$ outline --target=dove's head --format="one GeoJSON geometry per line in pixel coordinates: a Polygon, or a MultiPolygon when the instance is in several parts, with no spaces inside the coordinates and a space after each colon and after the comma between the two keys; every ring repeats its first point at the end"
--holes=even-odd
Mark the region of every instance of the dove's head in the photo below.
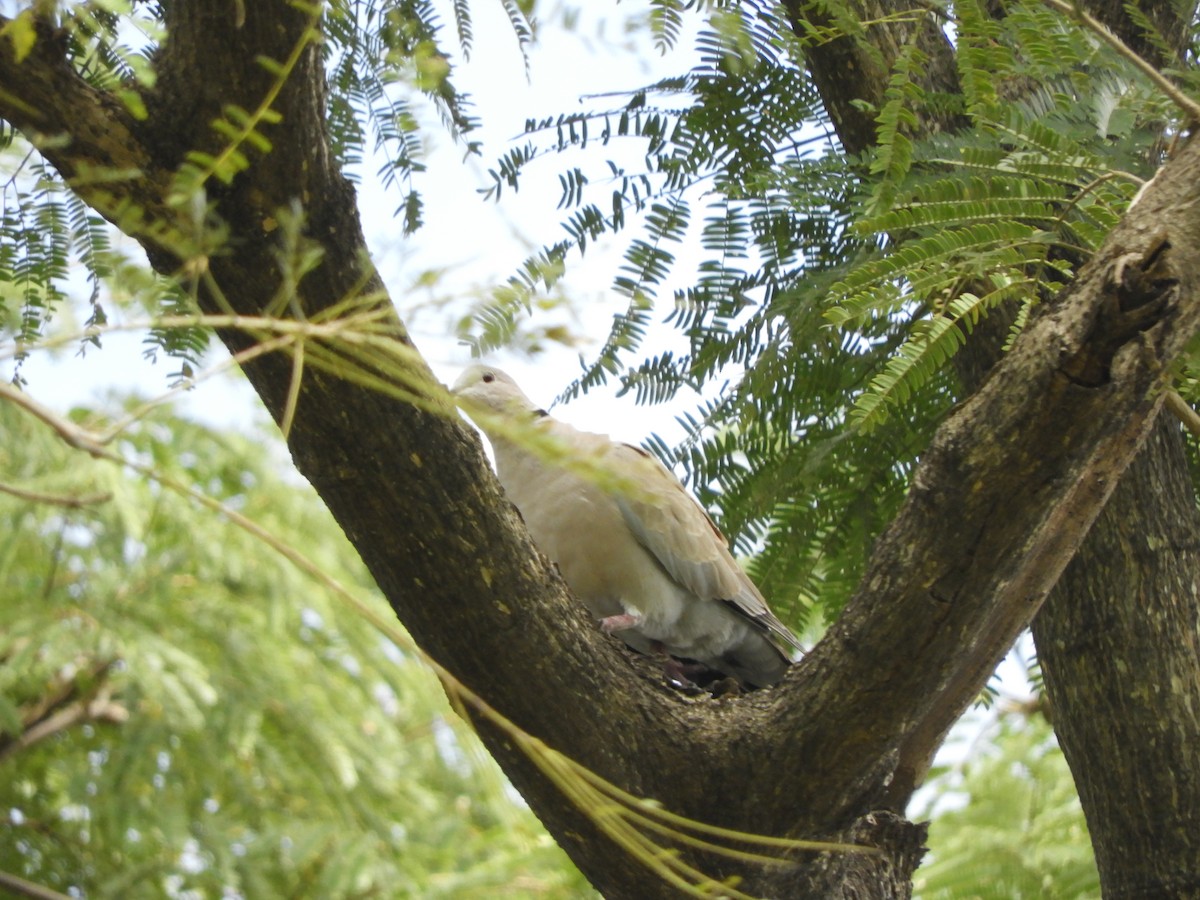
{"type": "Polygon", "coordinates": [[[469,413],[472,407],[481,407],[492,412],[509,416],[535,413],[539,410],[508,374],[494,367],[476,364],[465,369],[453,386],[452,392],[469,413]]]}

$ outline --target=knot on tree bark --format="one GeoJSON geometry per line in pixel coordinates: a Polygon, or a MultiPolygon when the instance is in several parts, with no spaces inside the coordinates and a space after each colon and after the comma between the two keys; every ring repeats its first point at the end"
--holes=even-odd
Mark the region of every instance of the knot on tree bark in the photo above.
{"type": "Polygon", "coordinates": [[[908,898],[912,896],[913,874],[927,850],[925,845],[929,823],[914,823],[893,812],[880,810],[865,814],[834,839],[840,842],[878,847],[882,852],[877,855],[854,853],[824,853],[811,865],[782,871],[767,896],[829,900],[850,900],[854,898],[908,898]]]}
{"type": "Polygon", "coordinates": [[[1113,358],[1122,347],[1163,320],[1171,309],[1179,279],[1172,260],[1172,245],[1164,228],[1152,234],[1146,246],[1117,256],[1106,272],[1100,303],[1097,307],[1091,330],[1081,349],[1063,365],[1063,372],[1074,382],[1085,387],[1096,387],[1109,383],[1113,358]]]}

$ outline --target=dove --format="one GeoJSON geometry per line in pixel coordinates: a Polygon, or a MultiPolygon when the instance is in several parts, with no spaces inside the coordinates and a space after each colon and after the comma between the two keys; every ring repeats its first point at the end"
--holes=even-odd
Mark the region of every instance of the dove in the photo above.
{"type": "Polygon", "coordinates": [[[770,609],[760,592],[732,556],[725,538],[676,477],[650,453],[600,434],[582,432],[539,409],[508,374],[494,367],[475,364],[464,371],[452,389],[463,409],[475,420],[492,445],[498,478],[509,500],[517,507],[536,546],[555,563],[573,594],[598,618],[603,631],[615,634],[644,654],[666,653],[679,660],[693,660],[756,688],[778,683],[790,665],[790,649],[803,650],[795,637],[770,609]],[[539,440],[517,437],[523,431],[539,440]]]}

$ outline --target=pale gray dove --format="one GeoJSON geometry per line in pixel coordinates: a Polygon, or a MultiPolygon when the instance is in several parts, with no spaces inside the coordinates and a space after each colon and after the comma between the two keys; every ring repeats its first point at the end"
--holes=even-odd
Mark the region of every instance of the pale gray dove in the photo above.
{"type": "Polygon", "coordinates": [[[531,402],[509,375],[493,367],[475,364],[464,371],[452,389],[489,438],[493,447],[498,477],[509,499],[517,506],[535,543],[557,566],[572,591],[600,621],[603,628],[643,653],[665,652],[676,658],[694,660],[755,686],[773,685],[789,666],[789,648],[801,649],[796,637],[772,613],[759,591],[730,554],[725,538],[673,474],[648,452],[559,422],[531,402]],[[528,447],[531,432],[555,438],[536,450],[528,447]],[[577,464],[569,468],[551,460],[566,454],[577,464]],[[521,422],[533,428],[517,443],[521,422]]]}

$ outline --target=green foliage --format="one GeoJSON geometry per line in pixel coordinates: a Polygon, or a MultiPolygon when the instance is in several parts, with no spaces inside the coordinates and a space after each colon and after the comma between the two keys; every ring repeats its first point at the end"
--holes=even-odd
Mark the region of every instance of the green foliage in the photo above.
{"type": "MultiPolygon", "coordinates": [[[[109,240],[103,221],[88,209],[39,163],[29,162],[30,178],[11,178],[0,190],[0,305],[12,325],[18,347],[17,364],[25,357],[25,345],[37,340],[66,297],[67,283],[73,250],[90,263],[89,279],[92,283],[91,302],[94,322],[103,323],[104,313],[98,302],[99,284],[110,268],[109,240]]],[[[11,149],[4,155],[12,159],[11,149]]]]}
{"type": "MultiPolygon", "coordinates": [[[[518,184],[530,166],[546,154],[619,140],[641,142],[646,166],[634,170],[610,161],[596,172],[574,163],[560,178],[567,237],[530,258],[566,261],[605,234],[628,232],[628,251],[612,286],[630,305],[567,398],[616,376],[642,402],[662,402],[683,386],[728,385],[685,419],[690,435],[680,447],[656,446],[666,458],[685,462],[694,488],[742,550],[757,552],[753,571],[774,605],[801,628],[812,607],[834,616],[856,583],[872,542],[899,504],[917,453],[960,392],[951,362],[986,317],[1002,306],[1013,337],[1040,301],[1072,277],[1161,161],[1161,136],[1180,115],[1140,71],[1094,35],[1036,1],[1005,3],[1005,16],[993,18],[979,2],[953,5],[961,97],[932,94],[922,84],[927,61],[915,44],[901,47],[876,116],[878,145],[863,159],[850,159],[826,137],[831,128],[803,66],[804,47],[771,3],[713,4],[699,35],[695,68],[630,93],[623,105],[529,122],[527,144],[507,155],[494,173],[493,197],[518,184]],[[664,287],[674,292],[668,320],[686,340],[687,350],[641,354],[664,287]],[[922,138],[921,122],[957,115],[964,128],[922,138]],[[704,255],[690,270],[680,241],[698,242],[704,255]]],[[[516,329],[496,325],[533,307],[542,284],[520,277],[502,292],[475,344],[482,353],[516,329]]],[[[665,45],[678,36],[681,4],[658,0],[652,20],[665,45]]],[[[841,3],[827,3],[832,29],[806,38],[822,42],[861,28],[841,3]]],[[[897,13],[911,19],[946,14],[930,6],[897,13]]],[[[1179,73],[1193,88],[1195,74],[1179,73]]]]}
{"type": "MultiPolygon", "coordinates": [[[[408,234],[421,226],[422,201],[414,177],[424,170],[419,135],[420,110],[412,103],[413,88],[432,101],[443,123],[456,138],[465,139],[476,126],[469,100],[453,84],[451,54],[442,41],[442,25],[434,5],[426,0],[406,0],[400,3],[338,1],[332,4],[325,21],[327,62],[331,75],[330,115],[335,151],[352,172],[364,159],[369,139],[373,153],[385,159],[378,173],[383,185],[400,193],[404,197],[396,212],[408,234]]],[[[472,37],[470,6],[461,0],[452,4],[459,44],[464,54],[469,53],[472,37]]],[[[509,0],[502,0],[523,48],[530,38],[529,25],[509,0]]]]}
{"type": "MultiPolygon", "coordinates": [[[[0,869],[65,891],[73,888],[98,897],[154,897],[191,890],[208,897],[234,890],[244,896],[578,896],[584,884],[512,792],[469,730],[449,711],[440,685],[419,660],[258,539],[167,487],[174,479],[226,504],[306,555],[324,573],[348,586],[383,617],[391,617],[353,551],[311,490],[282,481],[275,473],[278,448],[256,436],[220,434],[160,412],[119,434],[120,452],[157,473],[157,481],[70,449],[39,422],[0,402],[0,578],[5,599],[0,618],[0,869]]],[[[96,416],[79,411],[78,419],[97,425],[96,416]]]]}
{"type": "Polygon", "coordinates": [[[1023,898],[1079,898],[1100,896],[1099,880],[1084,818],[1067,764],[1046,722],[1038,716],[1019,720],[1005,717],[994,740],[960,766],[934,772],[930,787],[937,791],[930,832],[931,858],[916,872],[915,894],[923,900],[1019,900],[1023,898]]]}
{"type": "MultiPolygon", "coordinates": [[[[14,336],[18,343],[18,381],[24,346],[43,337],[67,295],[70,266],[80,263],[90,290],[88,325],[103,325],[108,319],[101,301],[101,289],[114,264],[109,227],[94,211],[86,207],[25,143],[10,133],[0,143],[0,171],[4,174],[0,195],[0,323],[16,324],[14,336]]],[[[126,39],[135,33],[157,41],[161,30],[157,21],[145,7],[122,2],[62,4],[56,11],[62,36],[79,73],[93,85],[114,92],[136,117],[146,113],[138,91],[154,82],[146,48],[131,46],[126,39]]],[[[188,352],[165,341],[162,348],[187,360],[188,352]]],[[[24,13],[13,22],[28,21],[24,13]]]]}
{"type": "MultiPolygon", "coordinates": [[[[329,117],[334,151],[352,176],[365,157],[367,145],[384,161],[379,173],[383,185],[401,195],[396,212],[408,234],[421,226],[423,203],[415,178],[424,170],[420,141],[421,97],[430,103],[454,138],[466,140],[476,124],[469,101],[453,84],[452,53],[445,47],[438,12],[429,0],[394,2],[336,0],[312,8],[324,27],[320,43],[330,75],[329,117]]],[[[0,318],[22,347],[47,336],[64,302],[69,268],[78,263],[91,285],[90,324],[103,325],[108,319],[100,298],[106,293],[130,296],[149,312],[170,315],[191,310],[195,283],[163,280],[137,293],[126,283],[109,278],[114,268],[129,273],[111,253],[109,226],[77,200],[55,172],[42,164],[36,152],[9,132],[0,135],[0,318]]],[[[119,96],[136,118],[147,115],[142,92],[154,84],[152,57],[164,38],[164,11],[161,4],[114,2],[53,4],[67,45],[69,62],[90,82],[119,96]]],[[[203,191],[210,179],[226,184],[272,147],[263,126],[278,120],[272,89],[254,111],[228,104],[212,123],[218,146],[190,151],[175,177],[172,204],[193,218],[193,233],[158,234],[185,263],[183,273],[202,271],[204,258],[219,251],[225,232],[208,210],[203,191]]],[[[147,353],[163,352],[179,360],[182,371],[195,367],[207,341],[204,332],[194,329],[155,329],[147,353]]],[[[515,0],[500,0],[523,49],[533,37],[527,9],[515,0]]],[[[311,30],[288,59],[258,61],[282,85],[302,49],[319,36],[311,30]]],[[[462,49],[468,52],[471,38],[470,7],[457,1],[452,8],[462,49]]],[[[28,16],[18,16],[2,40],[27,42],[31,34],[28,16]]],[[[139,211],[127,209],[122,214],[135,218],[139,211]]]]}

